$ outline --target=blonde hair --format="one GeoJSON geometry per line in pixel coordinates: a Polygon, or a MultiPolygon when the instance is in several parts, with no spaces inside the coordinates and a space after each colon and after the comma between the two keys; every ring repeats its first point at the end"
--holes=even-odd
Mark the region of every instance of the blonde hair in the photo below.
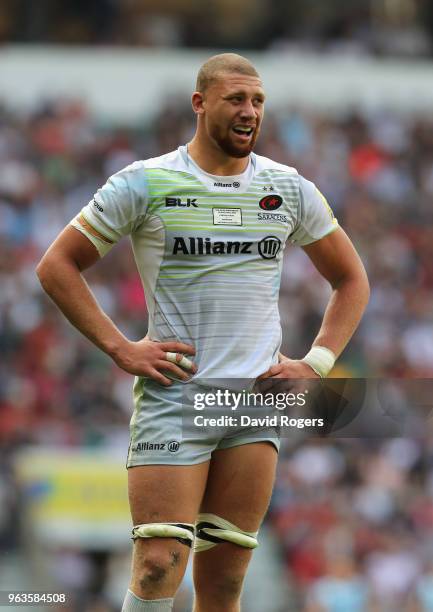
{"type": "Polygon", "coordinates": [[[196,91],[204,93],[209,86],[220,77],[221,73],[237,73],[258,78],[260,77],[257,71],[251,62],[243,56],[233,53],[223,53],[211,57],[202,65],[198,73],[196,84],[196,91]]]}

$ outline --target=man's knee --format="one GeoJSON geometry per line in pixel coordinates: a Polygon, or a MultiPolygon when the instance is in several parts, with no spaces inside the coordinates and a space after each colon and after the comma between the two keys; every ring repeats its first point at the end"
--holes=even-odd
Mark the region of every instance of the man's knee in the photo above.
{"type": "Polygon", "coordinates": [[[215,581],[215,595],[218,600],[229,600],[231,601],[236,600],[240,597],[244,579],[243,575],[234,576],[236,575],[224,575],[215,581]]]}
{"type": "Polygon", "coordinates": [[[219,572],[210,580],[195,580],[195,587],[197,599],[216,602],[220,604],[236,602],[240,597],[242,590],[244,579],[244,573],[231,573],[219,572]]]}
{"type": "MultiPolygon", "coordinates": [[[[141,592],[161,591],[167,584],[180,579],[183,572],[182,553],[173,547],[167,546],[162,547],[158,544],[152,545],[152,541],[148,541],[142,550],[136,550],[134,555],[133,572],[133,577],[140,588],[141,592]]],[[[140,547],[139,542],[134,545],[140,547]]]]}
{"type": "Polygon", "coordinates": [[[140,586],[144,589],[150,586],[156,586],[165,582],[170,572],[170,568],[174,566],[166,558],[159,557],[145,558],[142,564],[138,569],[139,579],[140,586]]]}

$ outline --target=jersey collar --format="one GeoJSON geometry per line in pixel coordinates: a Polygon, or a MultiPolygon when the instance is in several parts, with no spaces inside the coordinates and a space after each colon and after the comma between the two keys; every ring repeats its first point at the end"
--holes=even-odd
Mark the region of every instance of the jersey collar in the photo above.
{"type": "Polygon", "coordinates": [[[213,175],[202,170],[191,157],[188,153],[187,145],[181,145],[178,150],[189,172],[195,176],[199,181],[205,185],[208,191],[219,193],[243,193],[247,190],[253,178],[255,169],[255,157],[254,153],[250,153],[248,166],[244,172],[238,175],[224,176],[213,175]]]}

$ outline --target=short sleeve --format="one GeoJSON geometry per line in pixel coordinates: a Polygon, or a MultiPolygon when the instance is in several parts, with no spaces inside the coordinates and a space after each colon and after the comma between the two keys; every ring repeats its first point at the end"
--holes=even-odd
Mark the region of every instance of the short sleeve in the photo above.
{"type": "MultiPolygon", "coordinates": [[[[90,202],[84,207],[79,215],[73,220],[72,225],[80,230],[80,217],[84,219],[86,225],[95,230],[95,234],[99,234],[101,239],[111,246],[118,242],[120,238],[133,232],[136,226],[142,222],[146,214],[147,208],[147,187],[144,168],[140,162],[136,162],[110,177],[103,187],[98,190],[90,202]]],[[[87,230],[85,234],[91,239],[87,230]]]]}
{"type": "Polygon", "coordinates": [[[314,183],[300,176],[299,179],[299,209],[298,222],[293,232],[289,238],[292,243],[300,246],[304,246],[312,243],[322,238],[337,229],[338,222],[334,215],[332,210],[323,194],[317,188],[314,183]]]}

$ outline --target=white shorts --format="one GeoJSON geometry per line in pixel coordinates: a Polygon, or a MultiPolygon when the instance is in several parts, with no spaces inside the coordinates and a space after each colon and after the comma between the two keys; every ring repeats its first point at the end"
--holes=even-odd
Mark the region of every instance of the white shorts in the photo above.
{"type": "Polygon", "coordinates": [[[278,431],[272,428],[234,427],[209,427],[192,430],[188,425],[193,408],[185,403],[185,384],[175,382],[169,387],[165,387],[148,378],[137,378],[134,387],[135,408],[130,424],[130,441],[126,466],[131,467],[141,465],[163,464],[172,465],[189,465],[201,463],[210,459],[213,451],[256,442],[270,442],[279,451],[280,442],[278,431]]]}

